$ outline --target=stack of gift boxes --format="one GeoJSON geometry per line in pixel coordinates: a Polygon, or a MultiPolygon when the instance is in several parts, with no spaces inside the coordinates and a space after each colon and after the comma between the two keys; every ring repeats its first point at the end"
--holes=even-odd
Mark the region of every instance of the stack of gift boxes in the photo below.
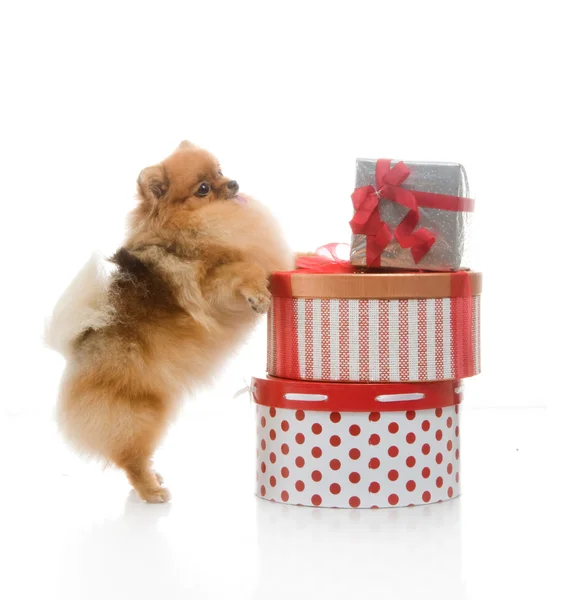
{"type": "Polygon", "coordinates": [[[302,260],[295,271],[275,273],[270,281],[273,300],[268,319],[268,377],[253,379],[252,391],[257,413],[257,496],[282,503],[328,507],[377,508],[425,504],[452,499],[460,494],[460,410],[463,379],[480,373],[480,309],[481,275],[464,268],[470,218],[474,208],[463,167],[459,164],[357,159],[356,184],[353,195],[352,241],[349,262],[336,257],[330,245],[316,257],[302,260]]]}

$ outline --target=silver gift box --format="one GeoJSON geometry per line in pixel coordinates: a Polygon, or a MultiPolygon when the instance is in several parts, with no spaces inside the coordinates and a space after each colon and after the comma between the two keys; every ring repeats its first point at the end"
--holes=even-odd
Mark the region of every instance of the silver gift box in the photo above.
{"type": "MultiPolygon", "coordinates": [[[[415,230],[423,226],[436,235],[436,241],[425,256],[416,265],[409,248],[403,249],[394,237],[381,255],[381,267],[438,271],[456,270],[466,267],[469,226],[472,213],[461,211],[452,211],[419,207],[419,222],[415,230]]],[[[410,170],[410,175],[400,186],[406,189],[470,198],[467,176],[462,165],[454,163],[411,162],[403,161],[410,170]]],[[[382,198],[379,203],[380,216],[393,232],[408,212],[408,209],[392,201],[382,198]]],[[[375,175],[376,159],[362,159],[356,159],[356,188],[368,185],[376,186],[375,175]]],[[[351,247],[351,261],[353,265],[366,267],[366,235],[353,233],[351,247]]],[[[392,167],[400,161],[391,161],[392,167]]]]}

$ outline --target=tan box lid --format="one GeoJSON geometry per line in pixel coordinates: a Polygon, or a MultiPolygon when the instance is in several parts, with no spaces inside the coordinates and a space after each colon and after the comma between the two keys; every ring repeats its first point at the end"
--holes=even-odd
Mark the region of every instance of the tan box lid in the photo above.
{"type": "Polygon", "coordinates": [[[294,271],[274,273],[271,278],[270,288],[273,295],[280,297],[309,298],[385,299],[432,298],[464,297],[480,295],[482,288],[482,273],[470,271],[442,272],[416,272],[392,271],[372,273],[321,273],[305,270],[294,271]]]}

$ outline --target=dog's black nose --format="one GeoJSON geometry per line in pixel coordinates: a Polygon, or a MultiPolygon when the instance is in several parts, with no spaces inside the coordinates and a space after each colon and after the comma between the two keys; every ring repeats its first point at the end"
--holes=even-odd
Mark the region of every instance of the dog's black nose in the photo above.
{"type": "Polygon", "coordinates": [[[237,182],[238,181],[232,180],[227,183],[227,188],[232,191],[238,191],[239,187],[239,186],[237,182]]]}

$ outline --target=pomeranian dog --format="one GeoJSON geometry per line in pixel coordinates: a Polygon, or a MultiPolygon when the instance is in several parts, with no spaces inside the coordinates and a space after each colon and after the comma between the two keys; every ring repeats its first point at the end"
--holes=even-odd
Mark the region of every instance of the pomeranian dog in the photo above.
{"type": "Polygon", "coordinates": [[[223,175],[218,161],[209,152],[183,141],[175,152],[159,164],[142,170],[137,181],[138,204],[130,216],[130,228],[124,245],[112,256],[113,272],[104,275],[97,260],[93,258],[77,276],[55,306],[45,341],[67,359],[58,406],[58,419],[62,433],[80,451],[123,469],[140,498],[150,503],[162,503],[171,499],[160,475],[153,470],[152,457],[185,392],[210,379],[224,360],[248,333],[261,313],[267,312],[271,299],[267,283],[271,272],[292,268],[294,260],[272,215],[256,200],[239,194],[239,184],[223,175]]]}

